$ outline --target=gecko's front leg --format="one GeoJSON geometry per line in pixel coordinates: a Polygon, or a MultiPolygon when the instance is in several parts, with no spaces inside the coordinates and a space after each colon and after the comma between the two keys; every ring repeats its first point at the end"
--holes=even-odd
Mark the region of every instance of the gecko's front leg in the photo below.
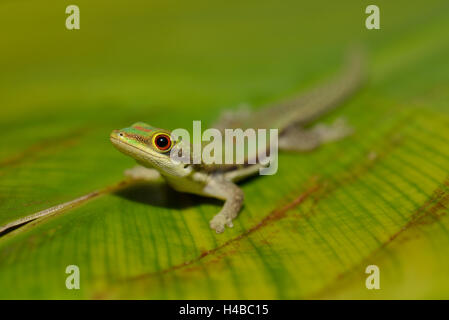
{"type": "Polygon", "coordinates": [[[152,181],[159,180],[161,177],[160,173],[157,170],[149,168],[144,167],[140,165],[138,165],[130,169],[125,170],[124,175],[129,178],[136,180],[152,181]]]}
{"type": "Polygon", "coordinates": [[[214,216],[210,222],[210,227],[218,233],[224,232],[225,226],[233,227],[232,221],[238,214],[243,204],[244,198],[243,191],[235,184],[222,178],[214,178],[207,184],[204,190],[207,195],[220,199],[225,200],[223,207],[219,213],[214,216]]]}

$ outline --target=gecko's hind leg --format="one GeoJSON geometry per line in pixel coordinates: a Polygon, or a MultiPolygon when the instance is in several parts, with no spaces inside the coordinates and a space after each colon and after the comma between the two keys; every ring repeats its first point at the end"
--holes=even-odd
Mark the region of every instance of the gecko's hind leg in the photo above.
{"type": "Polygon", "coordinates": [[[234,182],[238,182],[255,175],[258,174],[261,168],[265,167],[265,165],[259,164],[253,164],[239,169],[228,172],[223,174],[225,180],[231,181],[234,182]]]}
{"type": "Polygon", "coordinates": [[[232,182],[217,178],[210,181],[204,190],[207,195],[217,198],[225,200],[223,207],[219,213],[214,216],[210,222],[210,227],[218,233],[224,232],[225,226],[233,227],[232,221],[238,214],[243,204],[244,199],[244,195],[242,190],[232,182]]]}
{"type": "Polygon", "coordinates": [[[314,149],[323,144],[339,140],[353,133],[353,129],[348,126],[344,118],[338,118],[332,125],[318,124],[310,129],[306,129],[299,127],[290,127],[283,133],[279,139],[279,149],[287,151],[309,151],[314,149]]]}
{"type": "Polygon", "coordinates": [[[127,177],[135,180],[152,181],[158,180],[161,177],[160,173],[156,170],[138,165],[130,169],[125,170],[124,175],[127,177]]]}

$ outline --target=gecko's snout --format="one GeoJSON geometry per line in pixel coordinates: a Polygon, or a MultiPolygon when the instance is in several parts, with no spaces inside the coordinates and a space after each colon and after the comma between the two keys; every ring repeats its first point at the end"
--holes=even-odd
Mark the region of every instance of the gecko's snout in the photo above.
{"type": "Polygon", "coordinates": [[[110,135],[110,139],[113,143],[115,139],[116,140],[120,140],[120,138],[121,138],[123,134],[119,131],[121,130],[113,130],[110,135]]]}
{"type": "Polygon", "coordinates": [[[125,135],[119,130],[113,130],[110,135],[110,136],[115,138],[122,137],[125,135]]]}
{"type": "Polygon", "coordinates": [[[118,133],[119,131],[117,130],[113,130],[110,134],[110,138],[117,138],[118,137],[118,133]]]}

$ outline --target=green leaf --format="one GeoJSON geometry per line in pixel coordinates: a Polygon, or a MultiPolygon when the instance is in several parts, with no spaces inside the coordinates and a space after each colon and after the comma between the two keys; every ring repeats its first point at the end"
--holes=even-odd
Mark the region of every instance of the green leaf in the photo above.
{"type": "Polygon", "coordinates": [[[417,3],[381,1],[381,30],[364,29],[364,9],[357,0],[340,3],[259,2],[229,3],[192,2],[177,4],[132,1],[132,5],[79,1],[82,29],[69,31],[64,28],[64,5],[49,3],[8,2],[0,4],[1,69],[0,88],[0,222],[2,226],[32,214],[89,195],[58,214],[38,219],[0,236],[0,298],[67,299],[107,299],[111,298],[172,299],[423,298],[448,298],[449,198],[449,75],[447,31],[449,27],[447,0],[436,0],[417,3]],[[247,102],[257,107],[276,101],[321,82],[339,67],[349,42],[362,42],[369,54],[368,82],[356,96],[323,120],[329,122],[344,115],[355,130],[355,135],[307,154],[281,153],[277,175],[254,178],[242,184],[246,202],[233,228],[219,235],[209,228],[209,220],[219,211],[222,202],[175,192],[162,183],[136,184],[123,180],[123,171],[135,163],[115,150],[108,140],[110,131],[141,120],[168,129],[183,127],[190,129],[194,119],[211,124],[221,111],[247,102]],[[368,290],[365,286],[367,265],[379,266],[381,290],[368,290]],[[67,265],[80,267],[80,290],[68,290],[65,285],[67,265]]]}

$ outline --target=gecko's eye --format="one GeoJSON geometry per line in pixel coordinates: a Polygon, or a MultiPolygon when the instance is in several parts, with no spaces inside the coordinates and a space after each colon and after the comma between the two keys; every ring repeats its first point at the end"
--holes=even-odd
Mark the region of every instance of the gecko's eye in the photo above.
{"type": "Polygon", "coordinates": [[[158,133],[160,134],[156,134],[153,138],[153,145],[159,150],[163,152],[167,152],[171,149],[172,145],[172,141],[169,135],[164,133],[158,133]]]}
{"type": "Polygon", "coordinates": [[[121,131],[118,135],[121,137],[125,136],[124,135],[121,131]]]}

